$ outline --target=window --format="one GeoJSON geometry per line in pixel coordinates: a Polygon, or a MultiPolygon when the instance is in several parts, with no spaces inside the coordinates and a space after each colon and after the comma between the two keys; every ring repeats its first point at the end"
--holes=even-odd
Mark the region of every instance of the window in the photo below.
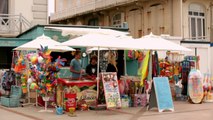
{"type": "Polygon", "coordinates": [[[114,15],[112,19],[112,26],[115,27],[121,27],[121,13],[118,13],[114,15]]]}
{"type": "Polygon", "coordinates": [[[98,22],[98,18],[93,18],[89,20],[88,23],[89,26],[98,26],[99,25],[98,22]]]}
{"type": "Polygon", "coordinates": [[[195,3],[191,4],[190,3],[188,15],[189,17],[189,33],[190,39],[205,39],[206,35],[205,24],[205,15],[204,8],[203,6],[199,4],[193,4],[195,3]]]}
{"type": "MultiPolygon", "coordinates": [[[[8,14],[8,0],[0,0],[0,14],[8,14]]],[[[3,18],[4,19],[0,19],[0,24],[4,25],[8,25],[8,20],[9,19],[5,18],[4,17],[8,17],[8,15],[0,15],[1,18],[2,16],[3,18]]]]}
{"type": "Polygon", "coordinates": [[[8,14],[8,0],[0,0],[0,14],[8,14]]]}
{"type": "Polygon", "coordinates": [[[164,34],[164,25],[165,27],[164,21],[165,23],[164,17],[165,19],[164,14],[165,14],[163,5],[159,4],[161,3],[157,3],[152,5],[151,5],[148,10],[147,13],[148,24],[147,25],[148,29],[147,27],[147,33],[149,34],[151,32],[158,35],[163,34],[164,34]]]}

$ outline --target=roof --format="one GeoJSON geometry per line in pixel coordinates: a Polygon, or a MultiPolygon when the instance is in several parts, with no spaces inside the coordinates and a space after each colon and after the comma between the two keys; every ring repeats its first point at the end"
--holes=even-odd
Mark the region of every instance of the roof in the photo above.
{"type": "Polygon", "coordinates": [[[47,25],[36,25],[32,27],[24,32],[16,36],[16,38],[18,38],[24,34],[26,34],[26,33],[31,31],[39,27],[70,27],[85,28],[96,28],[99,29],[97,28],[106,29],[111,29],[121,31],[128,31],[128,28],[119,28],[115,27],[103,26],[95,26],[81,25],[69,25],[55,24],[49,24],[47,25]]]}

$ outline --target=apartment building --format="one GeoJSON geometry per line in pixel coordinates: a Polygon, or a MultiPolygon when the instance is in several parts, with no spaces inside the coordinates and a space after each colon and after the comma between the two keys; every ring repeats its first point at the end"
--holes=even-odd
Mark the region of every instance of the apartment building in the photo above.
{"type": "Polygon", "coordinates": [[[157,35],[165,34],[171,36],[171,41],[174,35],[176,39],[179,38],[178,41],[181,45],[188,47],[193,51],[189,53],[184,53],[187,55],[199,55],[201,59],[200,62],[200,68],[202,72],[206,72],[213,71],[213,63],[211,63],[211,57],[213,53],[211,45],[209,44],[213,42],[213,0],[55,0],[55,14],[51,15],[50,19],[50,23],[59,24],[84,25],[101,26],[128,27],[130,32],[133,37],[137,38],[148,34],[151,32],[157,35]]]}
{"type": "Polygon", "coordinates": [[[24,39],[16,38],[16,36],[20,34],[29,29],[35,25],[40,24],[48,24],[47,13],[48,4],[47,0],[0,0],[0,56],[0,69],[5,68],[10,68],[11,63],[12,59],[12,49],[22,44],[27,42],[32,39],[24,39]]]}
{"type": "Polygon", "coordinates": [[[0,3],[0,36],[6,37],[15,36],[23,32],[33,26],[39,24],[47,24],[48,22],[48,17],[47,19],[48,13],[47,15],[48,4],[47,0],[1,0],[0,3]]]}

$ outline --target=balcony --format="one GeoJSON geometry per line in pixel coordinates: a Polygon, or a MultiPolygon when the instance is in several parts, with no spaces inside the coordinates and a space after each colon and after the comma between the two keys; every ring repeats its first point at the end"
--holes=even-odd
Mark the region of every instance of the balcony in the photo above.
{"type": "Polygon", "coordinates": [[[4,14],[0,14],[0,36],[5,37],[10,37],[15,36],[25,31],[31,27],[31,26],[30,22],[25,19],[21,14],[19,15],[4,14]]]}
{"type": "Polygon", "coordinates": [[[132,3],[137,1],[139,0],[86,0],[88,1],[83,4],[77,5],[68,6],[70,7],[64,9],[60,11],[57,11],[55,14],[51,15],[50,20],[52,22],[54,22],[74,17],[74,16],[88,13],[95,11],[103,10],[109,8],[130,3],[132,3]]]}

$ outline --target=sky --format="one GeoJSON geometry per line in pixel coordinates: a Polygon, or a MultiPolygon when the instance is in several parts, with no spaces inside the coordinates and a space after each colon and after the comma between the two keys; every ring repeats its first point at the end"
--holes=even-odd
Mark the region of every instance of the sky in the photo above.
{"type": "Polygon", "coordinates": [[[54,1],[56,0],[48,0],[48,15],[50,16],[51,13],[54,13],[54,1]]]}

